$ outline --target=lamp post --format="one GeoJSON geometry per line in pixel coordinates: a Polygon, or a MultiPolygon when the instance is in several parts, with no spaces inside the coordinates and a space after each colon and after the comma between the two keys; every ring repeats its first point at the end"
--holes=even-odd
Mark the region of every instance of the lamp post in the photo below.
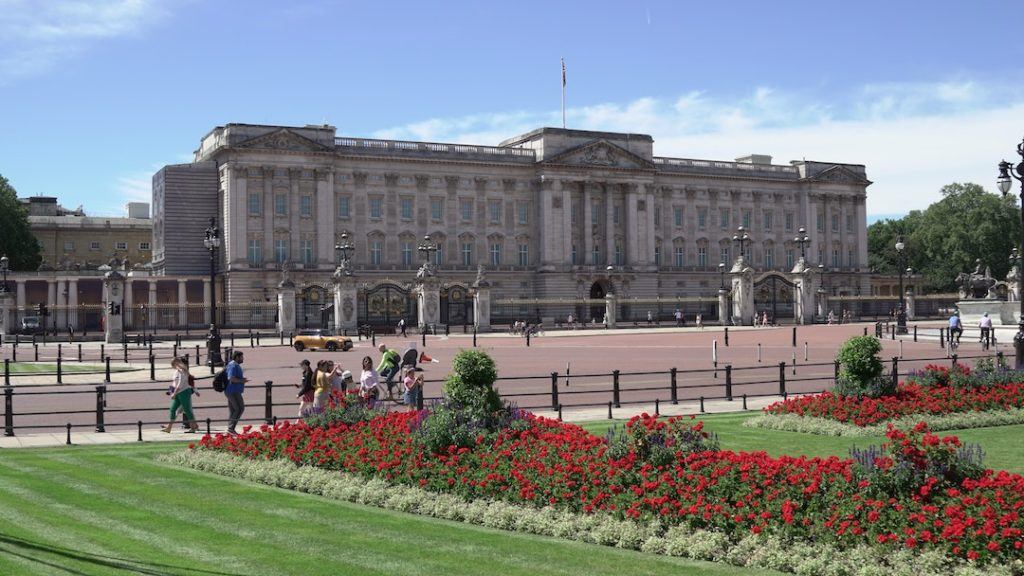
{"type": "MultiPolygon", "coordinates": [[[[1018,263],[1018,272],[1021,268],[1019,266],[1021,255],[1024,255],[1024,139],[1016,148],[1017,153],[1022,157],[1022,161],[1015,166],[1004,160],[998,164],[999,172],[997,179],[998,188],[1004,196],[1010,191],[1012,184],[1012,179],[1018,180],[1021,184],[1021,191],[1020,196],[1022,204],[1021,209],[1022,243],[1016,255],[1016,259],[1018,263]]],[[[1018,333],[1014,336],[1015,356],[1015,368],[1019,370],[1024,369],[1024,297],[1020,304],[1020,314],[1018,324],[1018,333]]]]}
{"type": "Polygon", "coordinates": [[[798,235],[794,238],[794,242],[800,247],[801,260],[806,260],[806,247],[810,242],[810,238],[807,236],[805,228],[802,227],[798,229],[798,235]]]}
{"type": "Polygon", "coordinates": [[[429,266],[431,257],[435,253],[439,250],[437,243],[432,241],[429,235],[425,235],[422,242],[416,249],[423,255],[424,263],[429,266]]]}
{"type": "Polygon", "coordinates": [[[897,252],[897,257],[899,272],[899,307],[897,313],[897,325],[896,330],[897,334],[905,334],[908,332],[907,328],[906,307],[905,296],[903,284],[905,260],[906,258],[905,250],[906,246],[901,235],[899,235],[895,244],[895,248],[897,252]]]}
{"type": "Polygon", "coordinates": [[[211,296],[210,308],[211,312],[211,320],[210,329],[207,339],[207,349],[208,355],[207,362],[208,366],[219,366],[223,364],[220,347],[221,341],[217,326],[216,301],[216,285],[215,281],[216,267],[216,253],[221,244],[220,231],[217,226],[215,217],[210,217],[209,226],[206,230],[203,243],[209,253],[211,296]]]}
{"type": "Polygon", "coordinates": [[[746,254],[746,247],[752,243],[752,240],[745,230],[744,226],[739,226],[732,239],[734,243],[738,243],[740,250],[740,258],[744,258],[746,254]]]}
{"type": "Polygon", "coordinates": [[[9,258],[4,254],[0,259],[0,273],[3,277],[3,283],[0,287],[0,293],[7,293],[7,277],[9,270],[9,258]]]}
{"type": "Polygon", "coordinates": [[[349,251],[354,250],[354,245],[349,242],[349,237],[348,233],[343,233],[341,236],[341,242],[335,245],[335,249],[340,255],[339,265],[341,265],[347,269],[349,257],[348,256],[349,251]]]}
{"type": "Polygon", "coordinates": [[[726,268],[726,264],[723,262],[719,262],[718,268],[720,275],[720,290],[725,290],[724,277],[726,268]]]}

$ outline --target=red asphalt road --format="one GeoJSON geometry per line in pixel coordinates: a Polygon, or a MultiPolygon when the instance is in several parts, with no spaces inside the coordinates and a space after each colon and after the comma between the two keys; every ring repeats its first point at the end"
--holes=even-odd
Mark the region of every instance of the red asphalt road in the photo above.
{"type": "MultiPolygon", "coordinates": [[[[723,330],[713,327],[700,332],[624,333],[535,337],[528,348],[524,338],[511,336],[480,336],[477,345],[495,359],[500,377],[497,387],[503,396],[524,408],[551,410],[551,372],[558,372],[559,402],[566,407],[605,406],[613,400],[611,371],[620,370],[620,400],[622,405],[670,400],[670,369],[677,368],[678,400],[725,397],[725,364],[733,365],[733,397],[779,394],[779,362],[785,362],[786,393],[820,392],[832,384],[834,352],[845,339],[863,333],[865,324],[837,326],[802,326],[797,328],[798,346],[792,347],[792,327],[729,330],[729,346],[725,346],[723,330]],[[713,371],[712,342],[717,341],[718,372],[713,371]],[[805,341],[809,349],[806,362],[804,358],[805,341]],[[796,354],[796,375],[791,363],[796,354]]],[[[248,406],[244,418],[251,423],[261,422],[265,414],[265,381],[272,381],[273,415],[279,418],[296,417],[295,383],[299,378],[298,361],[330,358],[352,371],[358,383],[360,359],[369,354],[376,364],[380,357],[369,341],[361,341],[350,352],[298,352],[286,347],[238,348],[245,352],[244,373],[249,380],[245,395],[248,406]]],[[[70,385],[19,389],[14,378],[13,421],[18,435],[61,428],[71,422],[78,431],[96,426],[96,386],[70,385]]],[[[137,384],[109,384],[104,417],[107,428],[124,428],[142,420],[148,427],[167,418],[167,382],[149,382],[148,370],[137,372],[137,384]]],[[[472,347],[472,336],[453,335],[449,338],[428,336],[425,349],[418,338],[380,337],[376,340],[402,352],[411,341],[440,363],[424,363],[427,398],[441,395],[441,382],[458,350],[472,347]]],[[[903,343],[899,374],[932,362],[949,364],[945,351],[935,340],[903,343]]],[[[195,401],[197,419],[219,421],[227,417],[225,399],[210,388],[209,380],[200,380],[201,395],[195,401]]],[[[963,357],[983,354],[978,344],[964,340],[958,352],[963,357]]],[[[885,360],[900,354],[898,341],[883,340],[885,360]]],[[[41,360],[54,357],[57,350],[53,344],[41,349],[41,360]]],[[[129,351],[136,362],[145,362],[145,348],[129,351]]],[[[19,346],[19,360],[25,360],[32,347],[19,346]]],[[[10,358],[10,345],[4,345],[0,356],[10,358]]],[[[157,356],[170,356],[170,349],[155,349],[157,356]]],[[[87,348],[86,357],[99,354],[97,350],[87,348]]],[[[120,346],[111,353],[119,359],[120,346]]],[[[96,384],[102,384],[102,375],[96,375],[96,384]]],[[[202,367],[195,374],[208,374],[202,367]]]]}

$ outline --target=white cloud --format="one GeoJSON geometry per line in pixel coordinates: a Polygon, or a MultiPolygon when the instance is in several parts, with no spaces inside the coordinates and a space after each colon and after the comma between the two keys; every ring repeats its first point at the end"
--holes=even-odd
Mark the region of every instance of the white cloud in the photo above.
{"type": "MultiPolygon", "coordinates": [[[[966,81],[910,84],[880,84],[865,86],[846,102],[820,102],[806,96],[758,86],[749,96],[731,99],[717,98],[696,90],[669,101],[643,97],[628,103],[608,103],[567,110],[568,124],[572,128],[649,133],[655,138],[655,155],[691,158],[731,159],[753,153],[773,154],[775,163],[806,159],[864,164],[873,183],[868,190],[868,214],[897,214],[924,207],[938,199],[941,186],[953,182],[974,181],[992,190],[998,160],[1011,156],[1022,134],[1012,120],[1024,115],[1024,97],[996,97],[1011,93],[1010,87],[994,87],[966,81]]],[[[491,144],[541,126],[560,126],[560,112],[520,112],[485,114],[449,119],[432,119],[379,131],[377,137],[491,144]]]]}
{"type": "Polygon", "coordinates": [[[45,72],[62,60],[88,48],[92,42],[136,34],[146,25],[163,16],[165,12],[159,0],[47,0],[43,2],[28,0],[0,0],[0,83],[6,83],[15,78],[45,72]]]}

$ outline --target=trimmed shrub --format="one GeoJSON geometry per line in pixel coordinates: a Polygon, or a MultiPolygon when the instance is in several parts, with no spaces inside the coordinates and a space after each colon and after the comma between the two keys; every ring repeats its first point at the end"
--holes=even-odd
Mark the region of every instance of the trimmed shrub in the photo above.
{"type": "Polygon", "coordinates": [[[858,336],[847,340],[837,354],[836,359],[841,364],[841,371],[832,392],[840,396],[867,397],[874,398],[894,394],[896,390],[895,383],[889,378],[882,377],[883,365],[878,356],[882,348],[879,340],[871,336],[858,336]]]}

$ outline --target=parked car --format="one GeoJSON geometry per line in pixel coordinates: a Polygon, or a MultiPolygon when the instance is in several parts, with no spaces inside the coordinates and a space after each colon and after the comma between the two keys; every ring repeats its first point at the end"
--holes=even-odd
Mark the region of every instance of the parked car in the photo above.
{"type": "Polygon", "coordinates": [[[41,326],[39,318],[35,316],[27,316],[21,319],[21,332],[24,334],[35,334],[41,332],[41,326]]]}
{"type": "Polygon", "coordinates": [[[333,331],[324,329],[315,329],[313,330],[302,330],[293,338],[293,346],[296,351],[322,349],[333,352],[338,350],[345,351],[352,349],[353,343],[351,338],[334,334],[333,331]]]}

